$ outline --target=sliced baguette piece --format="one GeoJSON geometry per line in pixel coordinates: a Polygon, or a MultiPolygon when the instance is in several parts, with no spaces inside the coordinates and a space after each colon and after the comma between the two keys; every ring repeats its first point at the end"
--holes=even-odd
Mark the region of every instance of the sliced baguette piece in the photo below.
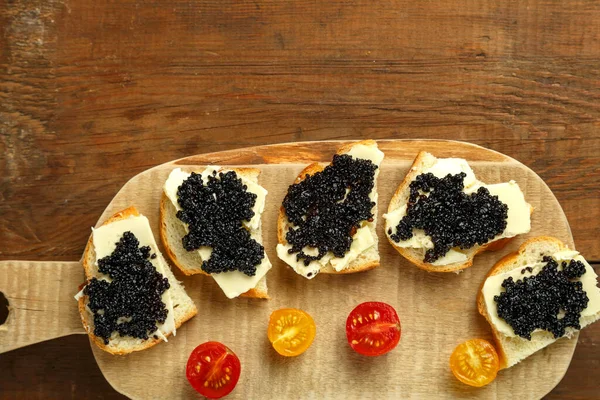
{"type": "MultiPolygon", "coordinates": [[[[496,329],[487,310],[482,290],[486,279],[492,276],[497,275],[541,261],[544,256],[549,256],[560,251],[568,250],[567,246],[561,241],[553,237],[541,236],[526,240],[516,252],[511,253],[500,259],[488,273],[483,281],[477,296],[477,307],[480,314],[486,318],[492,329],[497,349],[500,359],[500,369],[508,368],[518,363],[522,360],[556,341],[552,333],[545,331],[533,332],[531,341],[518,336],[514,337],[507,336],[496,329]]],[[[581,317],[581,329],[600,319],[600,312],[593,315],[581,317]]],[[[578,330],[567,328],[565,336],[569,338],[578,330]]]]}
{"type": "MultiPolygon", "coordinates": [[[[188,276],[197,274],[210,275],[203,271],[201,267],[203,261],[197,251],[187,252],[183,246],[181,240],[187,233],[184,224],[176,217],[177,209],[163,191],[160,204],[160,235],[165,251],[175,266],[183,273],[188,276]]],[[[269,299],[266,275],[257,283],[256,287],[240,295],[240,297],[253,298],[269,299]]],[[[258,184],[258,178],[260,174],[260,169],[252,168],[220,168],[219,171],[227,170],[236,172],[238,176],[258,184]]],[[[262,220],[257,229],[251,231],[252,237],[262,244],[262,220]]],[[[266,250],[265,257],[267,257],[266,250]]]]}
{"type": "MultiPolygon", "coordinates": [[[[374,240],[374,244],[362,253],[345,268],[340,271],[336,271],[330,263],[321,268],[320,273],[333,274],[348,274],[370,270],[380,265],[380,257],[378,249],[378,240],[376,232],[377,216],[378,212],[377,189],[377,174],[373,191],[376,197],[376,204],[373,209],[373,222],[369,224],[369,230],[374,240]]],[[[283,245],[289,244],[286,239],[286,234],[292,225],[288,220],[283,206],[281,206],[278,215],[277,226],[278,242],[283,245]]],[[[328,163],[313,163],[304,168],[295,180],[294,184],[298,183],[306,179],[307,175],[313,175],[324,170],[328,163]]],[[[336,154],[341,155],[346,154],[352,150],[355,146],[361,145],[378,148],[375,140],[365,140],[344,145],[337,150],[336,154]]]]}
{"type": "MultiPolygon", "coordinates": [[[[85,294],[78,298],[78,307],[84,327],[90,338],[97,346],[103,350],[115,355],[122,355],[137,351],[145,350],[163,341],[162,338],[155,339],[151,338],[144,340],[136,338],[118,336],[111,338],[108,344],[105,344],[103,340],[94,335],[94,319],[93,315],[87,306],[89,299],[85,294]]],[[[175,327],[178,328],[185,322],[197,314],[197,309],[194,303],[185,291],[184,287],[174,276],[168,264],[161,253],[157,251],[157,256],[162,262],[165,268],[165,276],[168,280],[170,284],[169,292],[171,296],[174,308],[174,313],[175,327]]],[[[83,255],[82,263],[87,281],[99,275],[98,268],[96,264],[96,254],[93,242],[93,237],[91,234],[83,255]]],[[[131,217],[140,215],[137,209],[132,206],[115,214],[103,223],[102,226],[118,221],[127,219],[131,217]]],[[[172,336],[170,332],[166,337],[172,336]]]]}
{"type": "MultiPolygon", "coordinates": [[[[466,261],[443,265],[435,265],[423,262],[424,254],[424,250],[406,247],[400,247],[389,235],[386,228],[386,236],[389,242],[399,253],[413,264],[424,270],[432,272],[454,272],[462,270],[472,266],[474,258],[476,255],[487,250],[494,251],[500,250],[514,237],[495,240],[487,243],[481,246],[477,245],[467,250],[463,250],[467,257],[466,261]]],[[[409,171],[401,183],[396,190],[388,206],[387,212],[390,213],[395,210],[408,203],[410,192],[410,183],[425,170],[436,162],[437,158],[431,154],[425,151],[420,151],[416,157],[409,171]]],[[[530,206],[530,214],[534,208],[530,206]]]]}

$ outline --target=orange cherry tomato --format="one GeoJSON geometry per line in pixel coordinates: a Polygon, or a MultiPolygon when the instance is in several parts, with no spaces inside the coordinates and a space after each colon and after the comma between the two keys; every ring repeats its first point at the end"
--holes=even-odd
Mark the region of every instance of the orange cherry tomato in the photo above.
{"type": "Polygon", "coordinates": [[[227,395],[234,389],[239,379],[241,370],[241,365],[238,357],[227,347],[221,343],[217,342],[207,342],[200,345],[193,350],[188,360],[186,368],[186,377],[195,390],[205,397],[212,399],[217,399],[227,395]]]}
{"type": "Polygon", "coordinates": [[[499,368],[499,358],[494,346],[487,341],[482,339],[471,339],[457,346],[450,357],[450,367],[452,372],[458,380],[468,385],[476,387],[481,387],[487,385],[495,379],[499,368]]]}
{"type": "Polygon", "coordinates": [[[298,356],[307,350],[313,342],[316,332],[316,326],[314,321],[311,316],[302,310],[290,308],[276,310],[271,314],[267,333],[269,340],[274,348],[280,355],[287,356],[298,356]]]}

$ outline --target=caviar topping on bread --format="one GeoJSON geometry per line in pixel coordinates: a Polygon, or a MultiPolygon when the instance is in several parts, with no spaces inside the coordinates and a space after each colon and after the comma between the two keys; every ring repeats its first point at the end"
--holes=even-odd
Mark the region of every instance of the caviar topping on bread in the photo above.
{"type": "Polygon", "coordinates": [[[186,172],[179,168],[173,170],[165,183],[160,208],[160,229],[161,237],[167,253],[175,265],[186,275],[201,274],[211,275],[228,298],[242,297],[268,298],[265,274],[272,268],[262,244],[261,217],[264,207],[267,191],[257,183],[260,170],[249,168],[226,169],[214,166],[210,166],[198,172],[186,172]]]}
{"type": "Polygon", "coordinates": [[[381,162],[384,156],[372,139],[345,145],[338,150],[331,164],[326,165],[317,163],[307,166],[289,188],[279,212],[278,223],[278,240],[277,255],[299,274],[309,279],[314,278],[319,272],[337,274],[353,273],[372,269],[379,265],[379,257],[375,227],[377,218],[377,179],[381,162]]]}
{"type": "Polygon", "coordinates": [[[87,283],[76,297],[84,327],[94,343],[107,352],[120,355],[146,349],[176,334],[176,329],[197,313],[196,307],[185,291],[182,285],[177,281],[159,250],[155,241],[147,218],[139,213],[135,207],[131,207],[111,216],[101,227],[94,229],[86,247],[82,261],[85,272],[87,283]]]}
{"type": "Polygon", "coordinates": [[[415,265],[428,271],[445,272],[457,271],[472,266],[474,255],[487,249],[499,249],[508,239],[520,234],[529,232],[532,207],[526,202],[520,187],[515,181],[493,184],[486,184],[478,180],[466,160],[457,158],[439,159],[426,152],[420,152],[402,183],[398,187],[388,206],[388,212],[384,215],[386,236],[397,251],[415,265]]]}
{"type": "Polygon", "coordinates": [[[522,244],[518,251],[502,258],[488,273],[477,298],[478,310],[491,325],[500,358],[500,368],[507,368],[512,366],[562,337],[571,337],[575,332],[600,319],[600,290],[597,286],[597,276],[593,269],[577,251],[571,250],[558,239],[551,237],[535,237],[522,244]]]}

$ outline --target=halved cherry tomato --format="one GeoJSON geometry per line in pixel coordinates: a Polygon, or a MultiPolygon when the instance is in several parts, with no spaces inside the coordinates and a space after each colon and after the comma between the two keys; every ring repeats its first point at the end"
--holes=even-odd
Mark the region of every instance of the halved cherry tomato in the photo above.
{"type": "Polygon", "coordinates": [[[494,347],[488,341],[481,339],[472,339],[458,345],[453,352],[450,358],[450,367],[452,372],[458,380],[468,385],[476,387],[481,387],[487,385],[495,379],[499,368],[499,357],[494,347]]]}
{"type": "Polygon", "coordinates": [[[217,399],[227,395],[234,389],[238,381],[241,371],[241,367],[239,359],[232,350],[221,343],[217,342],[207,342],[200,345],[193,350],[188,360],[186,370],[186,376],[192,387],[202,395],[208,398],[217,399]]]}
{"type": "Polygon", "coordinates": [[[316,332],[316,326],[314,321],[310,315],[302,310],[290,308],[276,310],[271,314],[267,333],[269,340],[275,349],[280,355],[287,356],[296,356],[301,354],[307,350],[313,342],[316,332]]]}
{"type": "Polygon", "coordinates": [[[394,349],[400,340],[401,332],[401,327],[399,318],[394,308],[386,303],[378,302],[366,302],[359,305],[349,314],[346,324],[346,333],[348,342],[355,351],[363,355],[370,356],[377,356],[382,355],[394,349]]]}

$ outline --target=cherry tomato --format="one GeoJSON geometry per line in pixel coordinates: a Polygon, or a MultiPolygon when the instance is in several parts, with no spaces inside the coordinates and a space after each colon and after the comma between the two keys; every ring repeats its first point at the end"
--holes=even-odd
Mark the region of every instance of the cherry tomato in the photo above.
{"type": "Polygon", "coordinates": [[[307,350],[313,342],[316,332],[316,326],[314,321],[311,316],[302,310],[290,308],[276,310],[271,314],[267,333],[269,340],[274,348],[280,355],[287,356],[298,356],[307,350]]]}
{"type": "Polygon", "coordinates": [[[202,395],[211,399],[217,399],[227,395],[234,389],[240,376],[241,368],[240,361],[233,351],[221,343],[217,342],[207,342],[200,345],[193,350],[188,360],[186,370],[186,376],[192,387],[202,395]]]}
{"type": "Polygon", "coordinates": [[[366,302],[359,305],[349,314],[346,324],[346,333],[348,342],[353,350],[363,355],[370,356],[377,356],[382,355],[394,349],[400,340],[401,332],[401,327],[399,318],[394,308],[386,303],[378,302],[366,302]]]}
{"type": "Polygon", "coordinates": [[[499,368],[499,357],[494,347],[488,341],[481,339],[472,339],[458,345],[453,352],[450,358],[450,367],[452,372],[458,380],[468,385],[476,387],[481,387],[487,385],[495,379],[499,368]]]}

